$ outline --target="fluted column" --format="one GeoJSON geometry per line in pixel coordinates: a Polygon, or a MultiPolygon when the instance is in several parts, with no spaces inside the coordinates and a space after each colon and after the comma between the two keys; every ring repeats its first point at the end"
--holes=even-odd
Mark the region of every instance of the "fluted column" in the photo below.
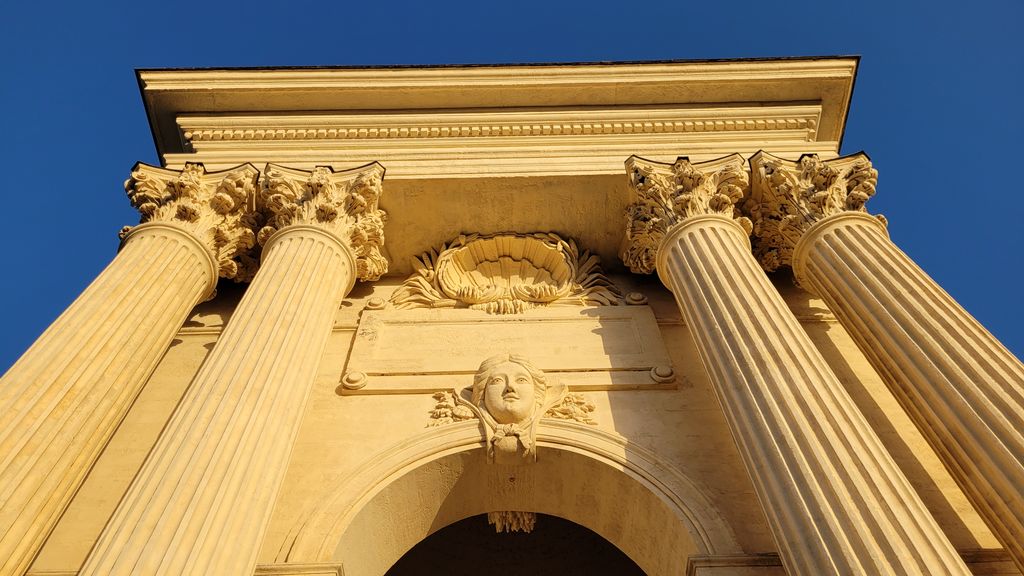
{"type": "Polygon", "coordinates": [[[219,271],[227,275],[238,273],[235,257],[254,244],[254,232],[241,223],[253,199],[258,172],[252,165],[207,175],[199,165],[191,165],[180,173],[139,164],[126,185],[132,204],[142,212],[144,223],[124,233],[122,248],[112,262],[9,370],[0,382],[0,575],[23,574],[193,307],[214,291],[219,271]],[[213,242],[213,235],[225,238],[225,243],[213,242]]]}
{"type": "Polygon", "coordinates": [[[265,247],[262,264],[218,341],[83,567],[81,575],[183,575],[252,576],[264,533],[285,472],[294,439],[338,309],[357,277],[374,280],[387,269],[380,252],[384,213],[377,208],[383,168],[374,164],[340,174],[321,167],[310,173],[268,165],[262,193],[263,207],[270,214],[269,225],[258,234],[265,247]]]}
{"type": "Polygon", "coordinates": [[[695,165],[682,158],[674,166],[632,158],[627,163],[636,202],[628,208],[628,229],[622,258],[635,272],[650,272],[654,263],[663,282],[672,290],[694,338],[787,569],[790,575],[908,575],[969,574],[968,570],[750,252],[748,219],[735,217],[734,203],[742,197],[748,180],[743,159],[737,155],[695,165]]]}
{"type": "Polygon", "coordinates": [[[884,220],[867,214],[862,206],[875,192],[877,173],[863,153],[826,162],[809,155],[793,163],[761,153],[750,161],[755,178],[751,209],[759,221],[763,261],[773,265],[792,264],[797,280],[827,303],[910,415],[1020,569],[1024,571],[1024,366],[888,238],[884,220]],[[787,214],[799,215],[783,225],[787,214]]]}

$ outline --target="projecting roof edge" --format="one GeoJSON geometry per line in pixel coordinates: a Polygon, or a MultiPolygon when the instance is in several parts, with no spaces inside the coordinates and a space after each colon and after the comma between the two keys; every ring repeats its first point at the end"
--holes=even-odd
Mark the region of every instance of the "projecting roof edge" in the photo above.
{"type": "Polygon", "coordinates": [[[456,66],[200,69],[139,69],[137,76],[159,156],[185,151],[177,116],[188,114],[231,114],[312,113],[346,111],[401,111],[530,107],[550,109],[669,104],[696,106],[741,103],[760,105],[777,105],[787,103],[820,103],[822,111],[817,139],[824,141],[840,141],[849,109],[859,56],[833,57],[609,63],[456,66]]]}

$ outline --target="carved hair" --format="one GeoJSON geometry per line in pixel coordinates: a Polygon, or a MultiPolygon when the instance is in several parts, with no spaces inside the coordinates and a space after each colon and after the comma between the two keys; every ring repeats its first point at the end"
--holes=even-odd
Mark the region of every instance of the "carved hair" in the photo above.
{"type": "Polygon", "coordinates": [[[485,389],[493,369],[499,365],[508,362],[516,364],[524,368],[532,378],[534,387],[537,392],[534,402],[539,406],[543,403],[546,391],[548,387],[545,374],[524,357],[517,354],[507,353],[493,356],[483,361],[474,376],[472,392],[472,403],[477,406],[482,406],[485,389]]]}

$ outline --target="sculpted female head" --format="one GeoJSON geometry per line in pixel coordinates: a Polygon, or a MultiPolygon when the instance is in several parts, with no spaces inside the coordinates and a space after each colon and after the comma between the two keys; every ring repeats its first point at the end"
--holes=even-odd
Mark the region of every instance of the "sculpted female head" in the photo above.
{"type": "Polygon", "coordinates": [[[544,374],[523,357],[515,354],[500,354],[483,361],[474,377],[472,396],[472,403],[489,412],[499,424],[511,424],[521,422],[530,418],[544,401],[547,385],[544,374]]]}

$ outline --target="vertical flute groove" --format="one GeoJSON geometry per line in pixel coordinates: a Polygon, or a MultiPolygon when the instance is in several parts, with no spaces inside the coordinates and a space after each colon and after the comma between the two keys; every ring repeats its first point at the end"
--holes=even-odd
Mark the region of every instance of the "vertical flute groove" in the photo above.
{"type": "Polygon", "coordinates": [[[1024,433],[1019,426],[1024,419],[1024,365],[987,331],[885,236],[876,223],[863,215],[843,214],[818,222],[800,242],[794,256],[795,270],[800,278],[823,298],[885,381],[1019,567],[1024,571],[1024,433]]]}
{"type": "Polygon", "coordinates": [[[114,260],[7,372],[0,383],[0,492],[0,574],[20,574],[24,572],[138,393],[191,309],[212,288],[211,259],[199,242],[184,232],[150,228],[132,235],[114,260]]]}
{"type": "Polygon", "coordinates": [[[251,574],[298,426],[333,323],[333,317],[353,271],[341,245],[326,234],[305,227],[284,231],[266,250],[264,262],[206,363],[197,375],[174,417],[85,563],[81,575],[251,574]],[[222,545],[227,534],[234,544],[229,548],[222,545]]]}
{"type": "Polygon", "coordinates": [[[787,306],[753,259],[739,228],[728,218],[705,216],[682,223],[663,245],[661,277],[668,278],[713,383],[789,572],[794,575],[851,574],[969,574],[962,562],[787,306]]]}

